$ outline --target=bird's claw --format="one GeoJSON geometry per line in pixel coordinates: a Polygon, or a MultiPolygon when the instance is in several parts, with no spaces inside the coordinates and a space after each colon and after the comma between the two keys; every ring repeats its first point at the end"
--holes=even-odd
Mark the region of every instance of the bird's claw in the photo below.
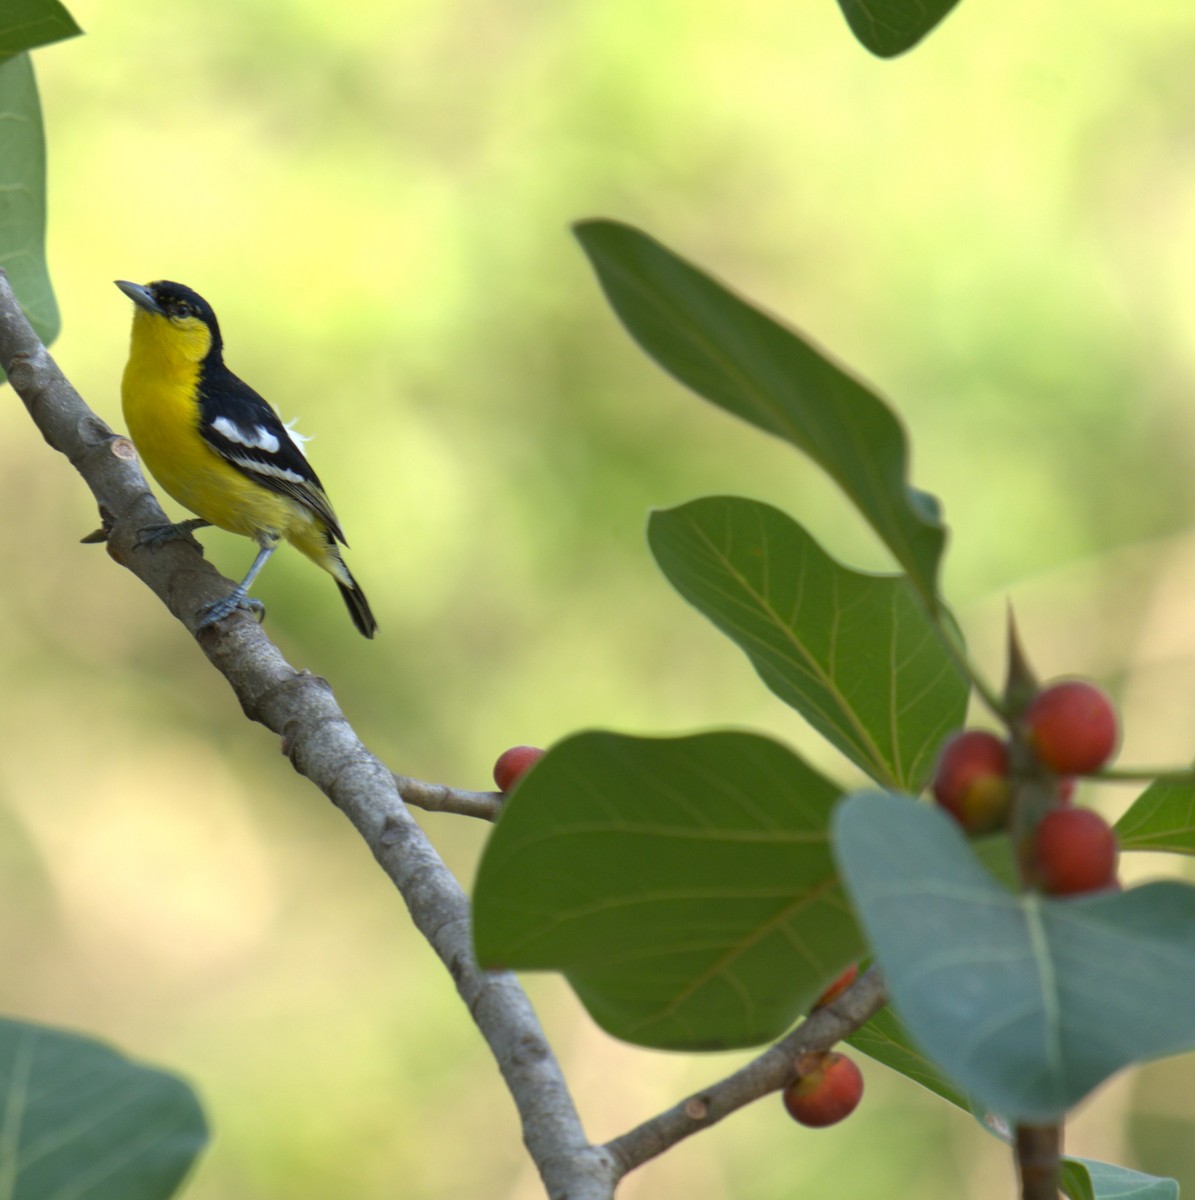
{"type": "Polygon", "coordinates": [[[138,531],[136,543],[137,548],[156,549],[170,541],[183,540],[191,540],[196,546],[200,545],[193,536],[193,531],[208,524],[207,522],[190,520],[177,523],[163,523],[146,526],[138,531]]]}
{"type": "Polygon", "coordinates": [[[201,619],[196,629],[201,631],[211,627],[238,609],[248,610],[260,624],[265,618],[265,605],[259,600],[235,591],[228,596],[207,606],[201,610],[201,619]]]}

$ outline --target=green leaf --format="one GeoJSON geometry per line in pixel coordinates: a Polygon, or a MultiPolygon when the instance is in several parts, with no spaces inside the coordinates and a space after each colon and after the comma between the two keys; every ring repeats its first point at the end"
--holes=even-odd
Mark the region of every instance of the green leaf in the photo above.
{"type": "Polygon", "coordinates": [[[836,877],[828,843],[827,820],[839,790],[777,742],[738,731],[656,739],[589,731],[570,738],[551,749],[513,793],[484,851],[474,893],[476,953],[484,967],[561,970],[599,1026],[627,1041],[660,1048],[702,1050],[758,1044],[782,1034],[844,968],[861,956],[864,944],[836,877]]]}
{"type": "Polygon", "coordinates": [[[1095,1200],[1094,1186],[1087,1168],[1079,1160],[1063,1158],[1060,1177],[1061,1192],[1071,1200],[1095,1200]]]}
{"type": "Polygon", "coordinates": [[[885,786],[916,791],[923,786],[943,739],[964,721],[969,687],[905,576],[862,574],[838,565],[798,524],[772,506],[736,497],[709,497],[651,515],[648,532],[650,547],[662,571],[681,594],[745,650],[766,685],[873,778],[885,786]]]}
{"type": "Polygon", "coordinates": [[[101,1043],[69,1033],[9,1020],[0,1020],[0,1193],[8,1200],[162,1200],[174,1194],[207,1139],[204,1117],[190,1088],[175,1076],[132,1062],[101,1043]]]}
{"type": "Polygon", "coordinates": [[[946,538],[936,499],[907,485],[908,447],[903,427],[883,401],[814,346],[642,232],[614,221],[595,220],[579,223],[574,229],[614,310],[634,339],[658,364],[704,398],[798,447],[830,474],[884,541],[932,611],[937,606],[936,577],[946,538]]]}
{"type": "Polygon", "coordinates": [[[1195,780],[1168,781],[1160,778],[1145,790],[1117,822],[1115,830],[1123,849],[1165,851],[1195,855],[1195,780]]]}
{"type": "Polygon", "coordinates": [[[6,270],[18,300],[42,341],[48,345],[59,332],[59,314],[49,278],[45,254],[45,153],[40,106],[32,66],[28,55],[22,54],[0,62],[0,266],[6,270]]]}
{"type": "Polygon", "coordinates": [[[1151,1176],[1116,1165],[1085,1159],[1067,1158],[1063,1160],[1062,1183],[1065,1194],[1073,1200],[1179,1200],[1179,1186],[1176,1180],[1151,1176]]]}
{"type": "Polygon", "coordinates": [[[850,1045],[966,1111],[970,1112],[972,1108],[970,1098],[917,1047],[899,1019],[889,1006],[878,1012],[864,1025],[846,1039],[850,1045]]]}
{"type": "Polygon", "coordinates": [[[955,824],[938,810],[891,794],[860,793],[849,798],[835,811],[834,844],[843,876],[881,964],[893,1003],[916,1044],[981,1105],[1016,1121],[1055,1120],[1106,1078],[1128,1064],[1195,1048],[1195,887],[1176,883],[1153,883],[1122,893],[1059,900],[1008,892],[978,861],[955,824]]]}
{"type": "Polygon", "coordinates": [[[915,45],[949,13],[959,0],[839,0],[839,4],[854,35],[870,51],[880,57],[891,57],[901,54],[915,45]]]}
{"type": "Polygon", "coordinates": [[[5,0],[4,11],[0,19],[0,58],[4,58],[51,43],[78,35],[82,32],[68,11],[56,0],[5,0]]]}

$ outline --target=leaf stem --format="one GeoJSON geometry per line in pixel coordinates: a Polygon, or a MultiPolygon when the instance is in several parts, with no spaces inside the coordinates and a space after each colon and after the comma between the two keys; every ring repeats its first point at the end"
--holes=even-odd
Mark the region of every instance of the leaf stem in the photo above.
{"type": "Polygon", "coordinates": [[[961,634],[953,619],[942,619],[948,615],[943,607],[939,605],[929,610],[941,633],[946,649],[964,675],[968,678],[986,706],[998,717],[1002,720],[1006,718],[1005,707],[999,695],[983,676],[969,657],[961,638],[961,634]]]}
{"type": "Polygon", "coordinates": [[[1115,783],[1195,783],[1195,767],[1165,767],[1155,768],[1130,766],[1126,767],[1105,769],[1089,777],[1098,782],[1115,783]]]}
{"type": "Polygon", "coordinates": [[[1017,1125],[1015,1129],[1014,1152],[1021,1183],[1021,1200],[1058,1200],[1060,1188],[1061,1154],[1063,1125],[1059,1123],[1047,1125],[1017,1125]]]}

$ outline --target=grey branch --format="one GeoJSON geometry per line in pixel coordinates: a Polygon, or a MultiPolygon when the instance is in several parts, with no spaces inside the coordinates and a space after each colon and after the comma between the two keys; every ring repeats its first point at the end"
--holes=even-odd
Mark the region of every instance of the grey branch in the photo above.
{"type": "Polygon", "coordinates": [[[406,804],[431,812],[443,812],[495,821],[500,813],[504,802],[504,794],[497,792],[476,792],[453,788],[446,785],[429,783],[396,774],[394,778],[400,795],[406,804]]]}
{"type": "Polygon", "coordinates": [[[860,1027],[887,1002],[886,991],[878,968],[872,967],[831,1004],[816,1011],[796,1029],[739,1070],[608,1143],[604,1146],[614,1159],[620,1177],[684,1139],[716,1123],[747,1104],[784,1087],[795,1078],[795,1061],[807,1052],[826,1050],[860,1027]]]}
{"type": "Polygon", "coordinates": [[[339,708],[326,681],[289,665],[253,618],[241,616],[197,632],[199,610],[229,591],[230,583],[206,563],[194,540],[177,540],[151,552],[136,547],[140,529],[167,520],[142,477],[132,443],[112,431],[80,398],[32,331],[0,269],[0,364],[49,445],[69,458],[95,495],[104,528],[83,540],[104,543],[113,559],[139,577],[192,633],[209,659],[228,681],[247,715],[278,735],[294,768],[314,783],[352,822],[404,899],[414,923],[448,969],[467,1008],[489,1046],[518,1108],[525,1143],[552,1200],[609,1200],[624,1174],[753,1100],[784,1086],[794,1076],[794,1060],[805,1051],[825,1049],[864,1023],[885,1001],[883,984],[874,970],[747,1066],[601,1147],[589,1144],[562,1073],[524,991],[510,972],[483,972],[473,957],[469,901],[404,804],[494,820],[504,800],[500,794],[465,791],[396,776],[363,746],[339,708]]]}
{"type": "MultiPolygon", "coordinates": [[[[609,1200],[616,1182],[609,1154],[589,1144],[562,1074],[526,995],[512,974],[482,972],[473,956],[468,899],[404,805],[394,776],[357,738],[324,680],[290,666],[255,621],[244,615],[197,635],[202,649],[232,687],[246,714],[282,737],[283,749],[297,770],[320,788],[355,826],[401,894],[415,924],[448,969],[467,1008],[490,1047],[518,1108],[525,1143],[553,1200],[609,1200]]],[[[228,591],[228,582],[202,560],[195,543],[174,542],[152,552],[135,548],[139,529],[165,519],[142,477],[131,442],[117,435],[89,409],[58,368],[25,319],[5,275],[0,270],[0,364],[49,445],[67,456],[91,489],[99,506],[109,555],[140,578],[194,634],[200,608],[228,591]]],[[[409,791],[449,809],[452,791],[403,781],[409,791]]]]}

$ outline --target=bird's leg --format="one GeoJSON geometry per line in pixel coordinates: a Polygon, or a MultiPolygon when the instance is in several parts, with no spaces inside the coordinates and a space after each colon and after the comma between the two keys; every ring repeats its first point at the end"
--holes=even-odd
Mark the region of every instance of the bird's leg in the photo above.
{"type": "Polygon", "coordinates": [[[169,541],[190,538],[192,533],[196,529],[210,526],[211,523],[200,518],[193,518],[177,523],[156,524],[143,527],[138,534],[136,546],[155,549],[169,541]]]}
{"type": "Polygon", "coordinates": [[[221,620],[238,608],[247,608],[255,614],[259,621],[264,619],[265,608],[261,601],[249,597],[247,591],[279,543],[275,539],[263,545],[241,583],[228,596],[202,609],[202,619],[198,627],[201,630],[207,628],[221,620]]]}

